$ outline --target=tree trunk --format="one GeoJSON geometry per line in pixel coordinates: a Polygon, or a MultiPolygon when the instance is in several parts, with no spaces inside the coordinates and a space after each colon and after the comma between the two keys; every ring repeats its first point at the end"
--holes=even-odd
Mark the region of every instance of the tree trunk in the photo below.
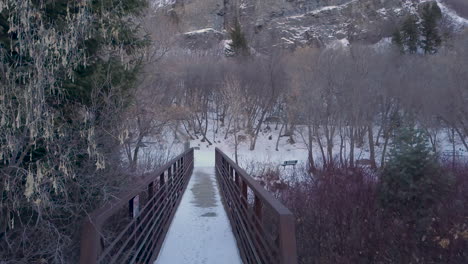
{"type": "Polygon", "coordinates": [[[187,133],[190,139],[193,140],[194,138],[191,134],[189,130],[185,124],[184,120],[183,122],[182,120],[182,124],[184,128],[184,129],[187,133]]]}
{"type": "Polygon", "coordinates": [[[237,129],[234,133],[235,145],[235,161],[237,165],[238,163],[238,146],[239,142],[238,144],[237,129]]]}
{"type": "Polygon", "coordinates": [[[316,134],[317,140],[322,156],[323,163],[323,167],[326,168],[327,166],[327,162],[326,157],[322,143],[320,137],[318,129],[319,131],[318,127],[316,130],[316,134]]]}
{"type": "Polygon", "coordinates": [[[131,144],[128,142],[129,143],[125,143],[125,150],[129,164],[129,168],[131,168],[133,159],[132,156],[131,144]]]}
{"type": "Polygon", "coordinates": [[[174,138],[175,140],[179,140],[178,133],[177,134],[178,130],[179,122],[178,120],[175,125],[175,127],[173,131],[174,133],[174,138]]]}
{"type": "Polygon", "coordinates": [[[140,135],[137,140],[135,148],[133,152],[133,157],[131,161],[130,167],[130,171],[133,172],[135,172],[137,168],[138,159],[138,155],[142,140],[143,140],[144,136],[142,135],[140,135]]]}
{"type": "Polygon", "coordinates": [[[371,167],[372,169],[376,169],[375,152],[374,140],[373,135],[373,128],[371,124],[369,125],[368,126],[368,138],[369,144],[370,156],[369,158],[371,163],[371,167]]]}
{"type": "Polygon", "coordinates": [[[385,163],[385,157],[388,144],[390,136],[390,130],[388,130],[384,133],[385,139],[383,149],[382,151],[381,162],[380,166],[383,167],[384,167],[385,163]]]}
{"type": "Polygon", "coordinates": [[[220,106],[216,105],[216,125],[213,125],[214,136],[213,137],[214,137],[213,141],[215,141],[215,137],[217,136],[215,136],[218,132],[219,128],[220,115],[221,116],[219,112],[219,107],[220,106]]]}
{"type": "MultiPolygon", "coordinates": [[[[231,126],[231,124],[233,117],[230,117],[228,123],[228,124],[224,138],[226,140],[228,137],[229,130],[231,126]]],[[[237,129],[236,127],[235,129],[237,129]]]]}
{"type": "Polygon", "coordinates": [[[310,123],[308,126],[308,140],[309,144],[308,149],[308,155],[309,169],[311,172],[315,172],[316,171],[314,159],[313,154],[313,142],[312,129],[310,123]]]}
{"type": "MultiPolygon", "coordinates": [[[[452,127],[459,136],[466,150],[467,152],[468,150],[468,144],[465,139],[465,137],[459,129],[451,122],[442,117],[441,118],[448,126],[452,127]]],[[[462,123],[462,128],[466,131],[465,127],[463,125],[464,125],[462,121],[459,121],[462,123]]]]}
{"type": "Polygon", "coordinates": [[[263,110],[263,111],[259,120],[257,126],[255,130],[254,137],[251,144],[250,149],[251,151],[255,149],[256,141],[260,130],[263,123],[264,118],[266,114],[266,110],[263,110]]]}
{"type": "Polygon", "coordinates": [[[355,167],[354,166],[354,162],[355,158],[354,158],[355,140],[354,127],[351,126],[349,130],[350,142],[350,158],[349,163],[351,168],[355,167]]]}
{"type": "Polygon", "coordinates": [[[377,146],[381,145],[380,144],[380,137],[382,133],[383,129],[383,126],[380,126],[380,127],[377,134],[375,144],[377,146]]]}
{"type": "MultiPolygon", "coordinates": [[[[203,137],[201,141],[204,142],[204,141],[208,142],[209,145],[212,145],[212,143],[207,137],[208,121],[208,114],[207,111],[204,115],[205,123],[204,129],[201,129],[202,135],[203,137]]],[[[202,125],[202,121],[198,121],[200,122],[200,128],[202,125]]]]}
{"type": "Polygon", "coordinates": [[[279,142],[281,137],[281,134],[285,125],[283,124],[285,123],[283,123],[280,129],[277,140],[275,150],[278,151],[279,151],[278,146],[279,146],[279,142]]]}
{"type": "Polygon", "coordinates": [[[429,138],[432,148],[433,152],[436,153],[437,153],[437,132],[434,133],[434,135],[431,134],[429,129],[426,129],[426,132],[429,138]]]}
{"type": "Polygon", "coordinates": [[[293,144],[295,143],[294,136],[295,125],[291,124],[289,130],[288,134],[289,134],[290,143],[293,144]]]}
{"type": "Polygon", "coordinates": [[[327,124],[325,127],[325,131],[327,143],[328,161],[329,165],[333,163],[333,142],[334,132],[334,128],[329,128],[329,127],[327,124]]]}
{"type": "Polygon", "coordinates": [[[221,121],[221,127],[224,127],[225,126],[225,122],[226,114],[228,108],[229,107],[225,106],[224,105],[223,110],[220,121],[221,121]]]}
{"type": "Polygon", "coordinates": [[[345,165],[343,161],[343,154],[344,142],[344,138],[341,126],[340,129],[340,149],[339,154],[340,164],[343,168],[345,165]]]}
{"type": "Polygon", "coordinates": [[[218,116],[216,122],[216,128],[215,125],[214,121],[213,123],[213,142],[216,143],[216,136],[218,132],[219,124],[218,120],[219,120],[218,116]]]}
{"type": "Polygon", "coordinates": [[[462,143],[464,146],[467,152],[468,150],[468,145],[467,141],[466,141],[464,136],[459,129],[455,127],[456,128],[454,128],[457,133],[458,134],[460,139],[461,139],[462,143]]]}

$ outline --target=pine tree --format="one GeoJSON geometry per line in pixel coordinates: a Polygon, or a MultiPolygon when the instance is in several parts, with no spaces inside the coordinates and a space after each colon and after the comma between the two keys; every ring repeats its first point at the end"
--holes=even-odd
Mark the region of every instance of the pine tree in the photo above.
{"type": "Polygon", "coordinates": [[[413,54],[417,52],[418,48],[419,36],[419,31],[417,23],[417,18],[414,16],[410,16],[403,22],[402,29],[402,37],[403,37],[402,41],[409,53],[413,54]]]}
{"type": "Polygon", "coordinates": [[[395,137],[389,159],[382,173],[379,189],[381,205],[386,209],[395,213],[404,220],[414,223],[422,229],[428,219],[433,216],[435,202],[439,199],[449,190],[451,183],[450,178],[442,174],[441,170],[435,156],[427,142],[427,138],[423,131],[411,127],[399,129],[395,137]]]}
{"type": "Polygon", "coordinates": [[[421,46],[426,54],[432,54],[436,52],[442,41],[440,34],[437,27],[438,21],[441,19],[442,15],[441,11],[437,3],[431,2],[424,5],[422,13],[421,34],[423,38],[421,42],[421,46]]]}
{"type": "Polygon", "coordinates": [[[247,40],[239,22],[237,18],[235,21],[234,27],[230,30],[230,35],[232,42],[231,46],[236,53],[239,54],[244,55],[248,55],[248,45],[247,40]]]}
{"type": "Polygon", "coordinates": [[[404,48],[402,35],[399,28],[393,33],[392,38],[392,40],[393,44],[397,45],[400,51],[400,52],[404,53],[404,48]]]}

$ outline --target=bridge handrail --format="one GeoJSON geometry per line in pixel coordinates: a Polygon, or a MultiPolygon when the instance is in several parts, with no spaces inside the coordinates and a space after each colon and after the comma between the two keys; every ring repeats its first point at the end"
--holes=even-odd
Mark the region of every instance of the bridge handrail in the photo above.
{"type": "Polygon", "coordinates": [[[295,219],[291,211],[287,208],[250,176],[224,153],[220,149],[216,148],[216,174],[220,185],[223,202],[227,212],[237,240],[242,257],[245,263],[261,263],[296,264],[297,260],[295,231],[295,219]],[[273,225],[277,233],[273,234],[263,227],[270,220],[274,222],[273,225]],[[248,188],[253,192],[253,205],[249,208],[249,199],[248,188]],[[273,210],[268,217],[264,217],[267,208],[273,210]],[[271,217],[276,219],[265,219],[271,217]]]}
{"type": "MultiPolygon", "coordinates": [[[[129,207],[129,202],[133,202],[133,198],[147,194],[148,198],[146,204],[142,205],[142,211],[133,219],[130,222],[124,230],[126,232],[131,223],[135,228],[149,228],[149,220],[158,214],[157,221],[164,220],[155,228],[155,222],[150,228],[147,233],[140,234],[140,237],[136,237],[136,233],[140,230],[134,230],[131,235],[135,235],[134,241],[140,241],[142,237],[146,236],[144,242],[148,239],[147,237],[149,232],[153,232],[153,239],[157,235],[156,241],[149,241],[150,245],[155,248],[146,250],[151,251],[155,250],[156,255],[152,252],[145,252],[149,259],[154,260],[163,241],[170,223],[181,200],[182,196],[192,172],[194,163],[193,152],[193,148],[187,150],[159,168],[156,172],[149,173],[144,176],[142,180],[129,189],[122,192],[113,199],[107,202],[101,207],[92,212],[89,216],[85,218],[82,226],[80,256],[80,264],[93,264],[100,263],[100,256],[103,250],[102,231],[104,223],[112,216],[129,207]],[[168,209],[168,212],[162,212],[162,209],[168,209]],[[152,211],[143,211],[148,209],[152,211]]],[[[115,245],[115,241],[112,242],[111,247],[115,245]]],[[[120,233],[118,238],[123,237],[120,233]]],[[[134,256],[132,261],[138,257],[134,256]]],[[[122,248],[118,253],[122,253],[122,248]]],[[[133,253],[129,252],[127,256],[133,253]]]]}

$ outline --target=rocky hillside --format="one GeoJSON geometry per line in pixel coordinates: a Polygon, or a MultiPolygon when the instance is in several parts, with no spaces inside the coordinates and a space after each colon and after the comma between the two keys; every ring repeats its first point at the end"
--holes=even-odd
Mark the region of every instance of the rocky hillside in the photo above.
{"type": "Polygon", "coordinates": [[[444,25],[452,31],[460,30],[468,25],[468,20],[455,11],[449,0],[254,0],[156,0],[159,5],[176,18],[179,30],[183,35],[183,46],[191,48],[211,48],[217,46],[222,46],[222,41],[228,38],[226,32],[237,18],[240,22],[250,44],[254,49],[259,50],[272,45],[287,48],[294,48],[305,45],[314,46],[325,46],[335,42],[346,43],[361,42],[373,44],[391,36],[398,24],[410,13],[418,14],[421,4],[428,1],[437,1],[444,14],[444,25]]]}

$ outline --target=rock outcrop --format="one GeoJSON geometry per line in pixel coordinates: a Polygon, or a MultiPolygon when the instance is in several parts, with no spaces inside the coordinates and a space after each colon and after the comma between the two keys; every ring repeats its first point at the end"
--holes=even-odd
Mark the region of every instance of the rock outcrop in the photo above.
{"type": "MultiPolygon", "coordinates": [[[[199,47],[206,49],[211,46],[218,47],[221,41],[229,37],[227,32],[236,20],[240,22],[250,44],[256,51],[272,45],[292,49],[302,46],[325,46],[338,41],[349,43],[360,42],[373,44],[391,36],[398,24],[410,13],[417,13],[421,3],[434,0],[172,0],[170,11],[177,21],[179,30],[188,42],[183,45],[190,48],[199,47]]],[[[453,17],[453,13],[447,13],[446,17],[453,17]]],[[[456,19],[452,19],[456,23],[460,22],[456,19]]],[[[437,0],[440,6],[442,0],[437,0]]]]}

